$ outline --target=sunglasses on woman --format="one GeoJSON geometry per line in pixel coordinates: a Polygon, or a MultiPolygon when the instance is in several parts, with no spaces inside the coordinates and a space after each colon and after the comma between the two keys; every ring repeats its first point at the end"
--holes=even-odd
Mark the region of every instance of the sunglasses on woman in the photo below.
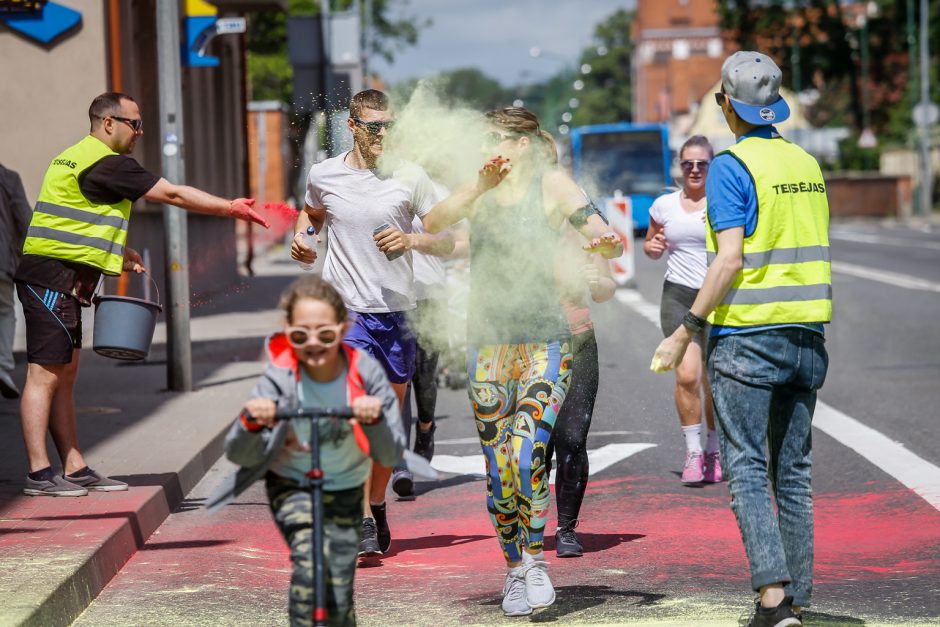
{"type": "Polygon", "coordinates": [[[699,171],[703,171],[708,169],[710,161],[706,160],[684,160],[680,162],[680,166],[683,171],[688,173],[694,171],[697,166],[699,171]]]}
{"type": "Polygon", "coordinates": [[[340,340],[343,324],[340,323],[336,325],[320,327],[314,331],[304,327],[294,326],[286,328],[286,336],[290,344],[296,348],[303,348],[309,341],[311,336],[316,338],[317,343],[325,347],[329,347],[335,344],[340,340]]]}
{"type": "Polygon", "coordinates": [[[360,126],[363,126],[371,135],[378,135],[382,129],[390,130],[394,126],[395,122],[394,120],[369,122],[356,117],[352,117],[353,122],[360,126]]]}
{"type": "Polygon", "coordinates": [[[512,134],[504,134],[497,131],[491,131],[484,134],[483,139],[484,145],[494,147],[507,140],[512,139],[517,139],[519,136],[512,134]]]}

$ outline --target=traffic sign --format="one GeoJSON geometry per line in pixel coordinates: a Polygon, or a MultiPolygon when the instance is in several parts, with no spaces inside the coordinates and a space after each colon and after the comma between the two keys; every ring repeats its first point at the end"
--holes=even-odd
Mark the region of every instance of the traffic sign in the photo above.
{"type": "Polygon", "coordinates": [[[917,126],[931,126],[936,124],[940,119],[940,109],[935,103],[929,102],[927,103],[919,103],[914,106],[912,112],[912,119],[917,126]]]}
{"type": "Polygon", "coordinates": [[[875,148],[877,145],[877,139],[871,128],[865,128],[858,139],[858,147],[866,149],[875,148]]]}

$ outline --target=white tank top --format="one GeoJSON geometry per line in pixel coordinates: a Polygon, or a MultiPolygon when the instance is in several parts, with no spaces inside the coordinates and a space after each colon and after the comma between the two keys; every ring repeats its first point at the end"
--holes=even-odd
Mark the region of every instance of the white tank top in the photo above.
{"type": "Polygon", "coordinates": [[[650,210],[650,215],[653,220],[662,226],[668,253],[665,280],[698,290],[703,282],[707,268],[705,231],[706,207],[696,212],[687,212],[682,208],[680,198],[681,190],[656,198],[650,210]]]}

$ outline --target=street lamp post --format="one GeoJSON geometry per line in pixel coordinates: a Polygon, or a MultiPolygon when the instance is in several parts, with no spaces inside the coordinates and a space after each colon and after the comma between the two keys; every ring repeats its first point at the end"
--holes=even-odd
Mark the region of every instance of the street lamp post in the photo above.
{"type": "Polygon", "coordinates": [[[930,91],[928,66],[929,60],[928,19],[929,15],[928,0],[920,0],[920,71],[921,107],[925,114],[919,121],[919,131],[921,166],[921,212],[924,217],[929,216],[932,208],[932,175],[929,150],[929,126],[926,113],[930,106],[930,91]]]}

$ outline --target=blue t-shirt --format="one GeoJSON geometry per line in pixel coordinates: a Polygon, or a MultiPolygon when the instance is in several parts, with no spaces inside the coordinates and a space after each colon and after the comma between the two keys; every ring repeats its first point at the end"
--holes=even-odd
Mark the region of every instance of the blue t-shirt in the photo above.
{"type": "MultiPolygon", "coordinates": [[[[713,230],[717,232],[730,228],[744,227],[744,238],[751,236],[756,229],[758,217],[758,207],[756,187],[751,175],[741,163],[731,154],[720,154],[711,162],[706,182],[706,191],[708,218],[713,230]]],[[[807,328],[824,335],[824,329],[821,323],[809,324],[784,324],[742,327],[719,326],[714,324],[711,328],[711,337],[717,337],[739,333],[747,333],[785,327],[795,327],[807,328]]],[[[748,137],[771,139],[781,136],[774,126],[768,125],[758,127],[738,139],[739,142],[748,137]]]]}

